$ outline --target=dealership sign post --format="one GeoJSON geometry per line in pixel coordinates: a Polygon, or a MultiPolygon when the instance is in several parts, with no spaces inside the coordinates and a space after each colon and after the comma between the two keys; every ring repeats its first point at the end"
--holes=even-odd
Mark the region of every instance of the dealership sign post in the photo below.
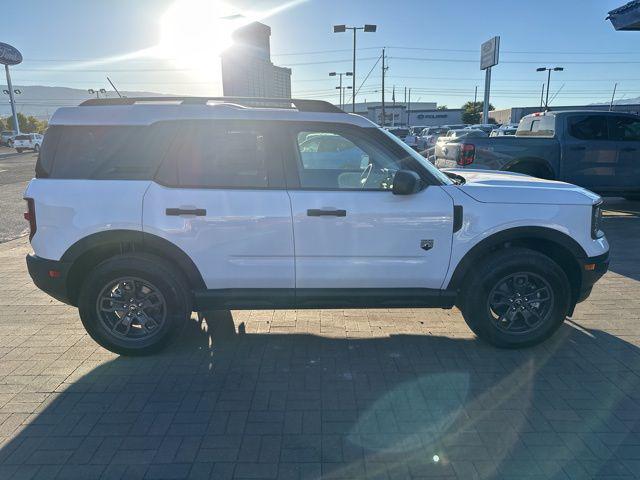
{"type": "Polygon", "coordinates": [[[481,45],[481,61],[480,66],[481,70],[485,70],[485,87],[483,107],[483,112],[482,123],[488,123],[489,102],[491,77],[491,67],[498,64],[499,56],[500,36],[495,36],[481,45]]]}
{"type": "Polygon", "coordinates": [[[16,65],[22,62],[23,58],[20,52],[14,47],[5,43],[0,42],[0,64],[4,64],[5,68],[7,83],[12,111],[14,128],[18,135],[20,132],[16,109],[14,94],[9,68],[10,65],[16,65]]]}

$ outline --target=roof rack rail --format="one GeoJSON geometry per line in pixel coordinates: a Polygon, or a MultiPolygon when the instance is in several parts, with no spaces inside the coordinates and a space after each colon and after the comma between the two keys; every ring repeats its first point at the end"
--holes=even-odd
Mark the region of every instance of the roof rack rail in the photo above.
{"type": "Polygon", "coordinates": [[[146,103],[173,103],[180,102],[181,105],[205,105],[209,102],[215,102],[235,104],[246,107],[259,108],[286,108],[306,112],[337,113],[344,113],[344,111],[327,101],[315,100],[280,98],[240,97],[203,97],[181,96],[163,96],[161,97],[131,97],[96,99],[90,99],[81,103],[80,106],[99,106],[130,105],[146,103]]]}

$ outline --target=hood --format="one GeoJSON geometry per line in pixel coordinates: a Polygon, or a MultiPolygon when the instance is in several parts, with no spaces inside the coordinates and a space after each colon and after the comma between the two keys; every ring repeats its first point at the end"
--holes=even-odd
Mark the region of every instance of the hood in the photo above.
{"type": "Polygon", "coordinates": [[[583,205],[592,205],[601,199],[598,195],[581,187],[563,182],[542,179],[522,174],[509,172],[465,169],[447,169],[446,171],[462,176],[466,183],[457,187],[476,200],[485,203],[551,204],[558,205],[564,204],[583,205]]]}

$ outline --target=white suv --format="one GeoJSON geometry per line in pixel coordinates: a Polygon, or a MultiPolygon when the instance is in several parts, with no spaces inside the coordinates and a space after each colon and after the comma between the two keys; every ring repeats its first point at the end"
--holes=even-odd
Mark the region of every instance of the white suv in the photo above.
{"type": "Polygon", "coordinates": [[[124,99],[90,100],[77,107],[59,109],[52,118],[37,162],[36,175],[26,190],[33,253],[26,260],[35,284],[57,299],[78,307],[83,324],[98,344],[121,354],[149,354],[166,344],[193,311],[220,309],[459,307],[472,331],[493,344],[504,347],[526,346],[542,341],[557,329],[607,269],[609,246],[599,227],[601,198],[581,187],[510,173],[466,170],[442,173],[399,139],[360,116],[348,114],[321,101],[216,98],[124,99]]]}
{"type": "Polygon", "coordinates": [[[18,153],[21,153],[25,150],[29,149],[39,153],[42,143],[43,139],[43,135],[36,133],[28,133],[26,134],[19,134],[13,137],[13,142],[12,144],[18,153]]]}

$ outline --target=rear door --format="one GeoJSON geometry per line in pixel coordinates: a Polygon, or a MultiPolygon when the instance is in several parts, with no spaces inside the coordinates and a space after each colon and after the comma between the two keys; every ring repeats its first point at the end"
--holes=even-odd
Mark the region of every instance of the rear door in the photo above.
{"type": "Polygon", "coordinates": [[[266,122],[230,121],[180,121],[175,141],[144,198],[143,213],[143,230],[167,239],[188,254],[200,271],[209,289],[289,289],[293,293],[294,277],[293,237],[290,202],[284,184],[281,153],[272,133],[272,126],[266,122]]]}
{"type": "Polygon", "coordinates": [[[609,138],[607,116],[596,114],[569,115],[566,119],[565,136],[562,146],[562,180],[597,191],[607,190],[616,185],[619,173],[617,142],[613,141],[609,138]]]}
{"type": "Polygon", "coordinates": [[[438,185],[432,185],[413,195],[395,196],[391,190],[394,174],[399,169],[418,169],[404,149],[376,129],[324,124],[303,124],[290,127],[286,158],[287,183],[292,206],[296,257],[296,286],[301,297],[301,289],[342,289],[346,292],[354,288],[419,288],[440,289],[445,276],[450,256],[453,219],[453,200],[438,185]],[[336,145],[347,146],[330,158],[307,149],[308,138],[332,136],[336,145]]]}
{"type": "Polygon", "coordinates": [[[611,140],[617,142],[618,151],[616,187],[617,186],[624,190],[640,190],[640,117],[625,115],[612,115],[608,117],[609,123],[609,133],[611,140]]]}

